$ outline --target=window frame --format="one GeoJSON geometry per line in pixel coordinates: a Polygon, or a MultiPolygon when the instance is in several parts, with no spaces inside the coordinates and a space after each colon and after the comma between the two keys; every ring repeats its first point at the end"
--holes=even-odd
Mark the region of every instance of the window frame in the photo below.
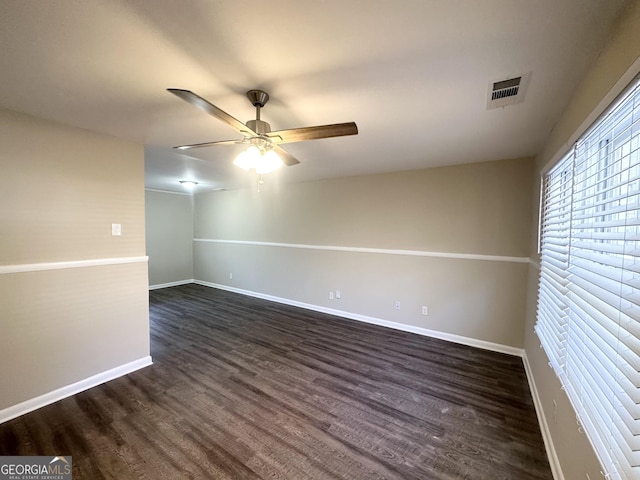
{"type": "Polygon", "coordinates": [[[636,77],[622,94],[589,129],[584,132],[552,168],[541,175],[541,185],[538,246],[541,256],[536,323],[535,330],[555,372],[559,378],[605,470],[607,478],[625,480],[640,476],[640,77],[636,77]],[[632,245],[633,250],[627,252],[627,245],[632,245]]]}

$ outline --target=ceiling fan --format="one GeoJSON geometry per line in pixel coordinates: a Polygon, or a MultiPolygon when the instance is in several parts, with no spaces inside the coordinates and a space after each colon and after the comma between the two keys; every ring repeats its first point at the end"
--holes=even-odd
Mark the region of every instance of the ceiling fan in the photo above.
{"type": "Polygon", "coordinates": [[[169,88],[168,91],[201,110],[217,118],[233,128],[243,135],[243,139],[217,141],[177,146],[173,148],[182,150],[220,145],[239,144],[245,144],[250,147],[240,154],[234,163],[245,170],[256,169],[257,173],[267,173],[284,164],[288,166],[297,165],[299,161],[279,145],[317,139],[353,135],[358,133],[357,125],[353,122],[271,131],[270,124],[260,119],[260,109],[269,101],[269,95],[261,90],[249,90],[246,95],[251,103],[256,109],[256,119],[243,123],[198,95],[188,90],[169,88]]]}

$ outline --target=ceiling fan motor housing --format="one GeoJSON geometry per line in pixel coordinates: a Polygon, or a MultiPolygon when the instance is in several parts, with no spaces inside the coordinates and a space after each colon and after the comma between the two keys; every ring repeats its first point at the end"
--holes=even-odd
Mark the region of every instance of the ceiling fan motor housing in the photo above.
{"type": "Polygon", "coordinates": [[[271,128],[268,122],[260,120],[250,120],[246,122],[246,126],[258,134],[261,135],[271,132],[271,128]]]}

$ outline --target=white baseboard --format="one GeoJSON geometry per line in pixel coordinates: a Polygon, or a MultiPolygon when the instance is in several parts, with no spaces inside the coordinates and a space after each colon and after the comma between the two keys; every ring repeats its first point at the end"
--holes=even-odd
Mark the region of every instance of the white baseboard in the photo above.
{"type": "Polygon", "coordinates": [[[112,380],[130,373],[152,364],[152,359],[149,355],[142,358],[95,375],[67,386],[59,388],[53,391],[10,407],[0,410],[0,424],[40,408],[112,380]]]}
{"type": "Polygon", "coordinates": [[[349,312],[306,303],[237,288],[225,285],[212,283],[194,279],[194,283],[205,286],[219,289],[289,305],[328,314],[394,329],[404,331],[474,347],[517,356],[522,356],[523,350],[518,348],[463,336],[428,329],[349,312]]]}
{"type": "Polygon", "coordinates": [[[522,356],[525,370],[538,419],[547,455],[550,465],[554,480],[564,480],[564,476],[560,464],[553,442],[537,388],[535,382],[533,374],[525,350],[522,356]]]}
{"type": "Polygon", "coordinates": [[[177,281],[167,283],[152,285],[149,286],[149,290],[153,290],[158,289],[172,287],[177,286],[194,283],[194,279],[187,279],[183,280],[177,281]]]}

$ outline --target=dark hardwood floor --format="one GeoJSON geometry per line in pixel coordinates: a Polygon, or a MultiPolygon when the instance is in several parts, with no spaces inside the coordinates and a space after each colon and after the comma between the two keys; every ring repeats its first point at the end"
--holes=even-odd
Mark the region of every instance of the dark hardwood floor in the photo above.
{"type": "Polygon", "coordinates": [[[0,455],[73,455],[74,480],[87,479],[350,479],[444,479],[501,480],[552,479],[521,359],[291,307],[196,285],[150,291],[151,341],[154,365],[0,425],[0,455]]]}

